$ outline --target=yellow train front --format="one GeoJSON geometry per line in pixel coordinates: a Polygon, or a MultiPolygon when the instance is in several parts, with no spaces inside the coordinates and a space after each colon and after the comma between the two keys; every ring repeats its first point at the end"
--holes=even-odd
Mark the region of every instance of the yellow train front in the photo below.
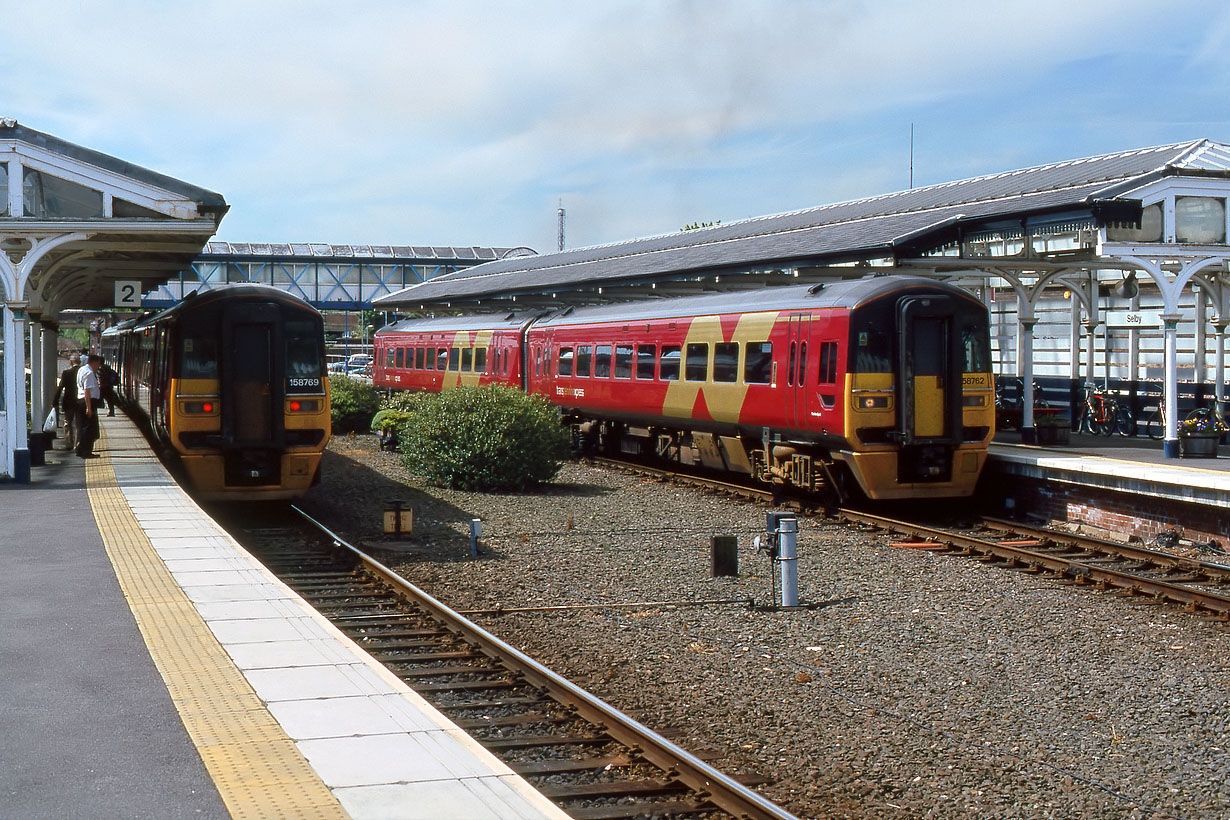
{"type": "Polygon", "coordinates": [[[121,376],[118,390],[127,410],[147,425],[156,440],[177,452],[186,480],[199,498],[210,500],[274,500],[298,497],[319,481],[321,456],[331,434],[329,389],[325,365],[322,317],[309,303],[280,290],[258,285],[233,285],[189,295],[180,304],[156,316],[112,327],[103,338],[103,355],[121,376]]]}

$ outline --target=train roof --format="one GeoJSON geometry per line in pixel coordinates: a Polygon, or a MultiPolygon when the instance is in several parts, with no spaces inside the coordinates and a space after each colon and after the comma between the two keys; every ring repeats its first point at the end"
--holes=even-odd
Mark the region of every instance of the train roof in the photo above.
{"type": "MultiPolygon", "coordinates": [[[[877,274],[857,279],[814,285],[781,286],[748,291],[648,300],[607,305],[570,308],[543,317],[535,323],[537,327],[560,326],[581,323],[640,321],[663,318],[755,312],[768,312],[805,308],[852,308],[881,296],[904,289],[948,293],[976,302],[972,294],[954,285],[919,276],[877,274]]],[[[403,320],[382,329],[376,334],[404,332],[446,332],[503,329],[518,329],[537,315],[525,311],[502,316],[478,315],[403,320]]]]}
{"type": "Polygon", "coordinates": [[[206,307],[225,299],[240,298],[293,303],[297,307],[316,313],[316,308],[298,296],[275,287],[258,284],[235,284],[215,286],[203,291],[193,291],[173,307],[134,322],[132,327],[147,325],[191,311],[206,307]]]}
{"type": "Polygon", "coordinates": [[[492,330],[516,330],[535,318],[544,314],[532,312],[483,315],[468,315],[419,319],[407,319],[396,322],[378,330],[375,335],[406,332],[442,332],[492,330]]]}
{"type": "Polygon", "coordinates": [[[973,295],[957,286],[920,276],[877,274],[854,280],[846,280],[814,285],[778,286],[755,290],[567,309],[540,322],[539,326],[567,325],[574,323],[637,321],[658,318],[779,311],[794,309],[834,308],[851,309],[886,294],[904,289],[946,292],[974,301],[973,295]]]}

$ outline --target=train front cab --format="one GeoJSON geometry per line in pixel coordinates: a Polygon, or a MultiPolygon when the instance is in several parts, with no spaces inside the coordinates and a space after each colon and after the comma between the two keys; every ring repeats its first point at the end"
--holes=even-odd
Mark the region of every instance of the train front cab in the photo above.
{"type": "Polygon", "coordinates": [[[230,306],[221,316],[211,309],[185,314],[179,325],[181,360],[170,391],[174,404],[169,409],[167,430],[192,484],[204,498],[286,499],[300,496],[318,480],[321,452],[330,435],[329,400],[319,319],[315,314],[283,308],[279,303],[255,301],[230,306]]]}
{"type": "Polygon", "coordinates": [[[870,499],[885,499],[971,496],[987,455],[987,447],[994,432],[993,379],[990,371],[989,332],[985,309],[973,299],[955,294],[924,291],[882,298],[856,308],[851,318],[847,389],[846,440],[856,445],[833,456],[846,464],[870,499]]]}

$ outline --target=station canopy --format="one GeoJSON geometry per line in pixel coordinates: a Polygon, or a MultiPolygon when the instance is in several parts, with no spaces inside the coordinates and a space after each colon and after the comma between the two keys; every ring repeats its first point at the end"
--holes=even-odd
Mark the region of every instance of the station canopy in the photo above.
{"type": "Polygon", "coordinates": [[[1206,140],[1195,141],[1078,159],[897,192],[874,197],[613,244],[498,260],[424,282],[375,301],[376,308],[408,312],[447,309],[494,311],[517,307],[548,307],[856,277],[873,270],[904,269],[923,274],[987,265],[1045,270],[1050,265],[1070,267],[1097,260],[1099,237],[1111,226],[1120,238],[1133,239],[1148,232],[1154,216],[1146,212],[1139,193],[1169,177],[1230,179],[1230,146],[1206,140]]]}
{"type": "Polygon", "coordinates": [[[0,256],[0,280],[8,306],[21,309],[34,320],[53,321],[65,309],[107,309],[114,306],[116,281],[138,281],[142,290],[159,286],[190,264],[216,230],[228,207],[221,195],[21,125],[11,119],[0,119],[0,256]]]}

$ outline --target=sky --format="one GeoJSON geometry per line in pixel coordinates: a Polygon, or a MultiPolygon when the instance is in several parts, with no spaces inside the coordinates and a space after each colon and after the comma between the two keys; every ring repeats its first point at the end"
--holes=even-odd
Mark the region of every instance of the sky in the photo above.
{"type": "Polygon", "coordinates": [[[914,187],[1122,150],[1207,138],[1230,143],[1230,5],[1221,0],[927,0],[688,0],[503,3],[477,0],[113,1],[0,0],[0,116],[222,194],[231,207],[215,238],[223,241],[529,247],[544,253],[557,247],[557,208],[566,208],[566,245],[577,247],[674,232],[689,224],[752,218],[906,189],[914,187]]]}

